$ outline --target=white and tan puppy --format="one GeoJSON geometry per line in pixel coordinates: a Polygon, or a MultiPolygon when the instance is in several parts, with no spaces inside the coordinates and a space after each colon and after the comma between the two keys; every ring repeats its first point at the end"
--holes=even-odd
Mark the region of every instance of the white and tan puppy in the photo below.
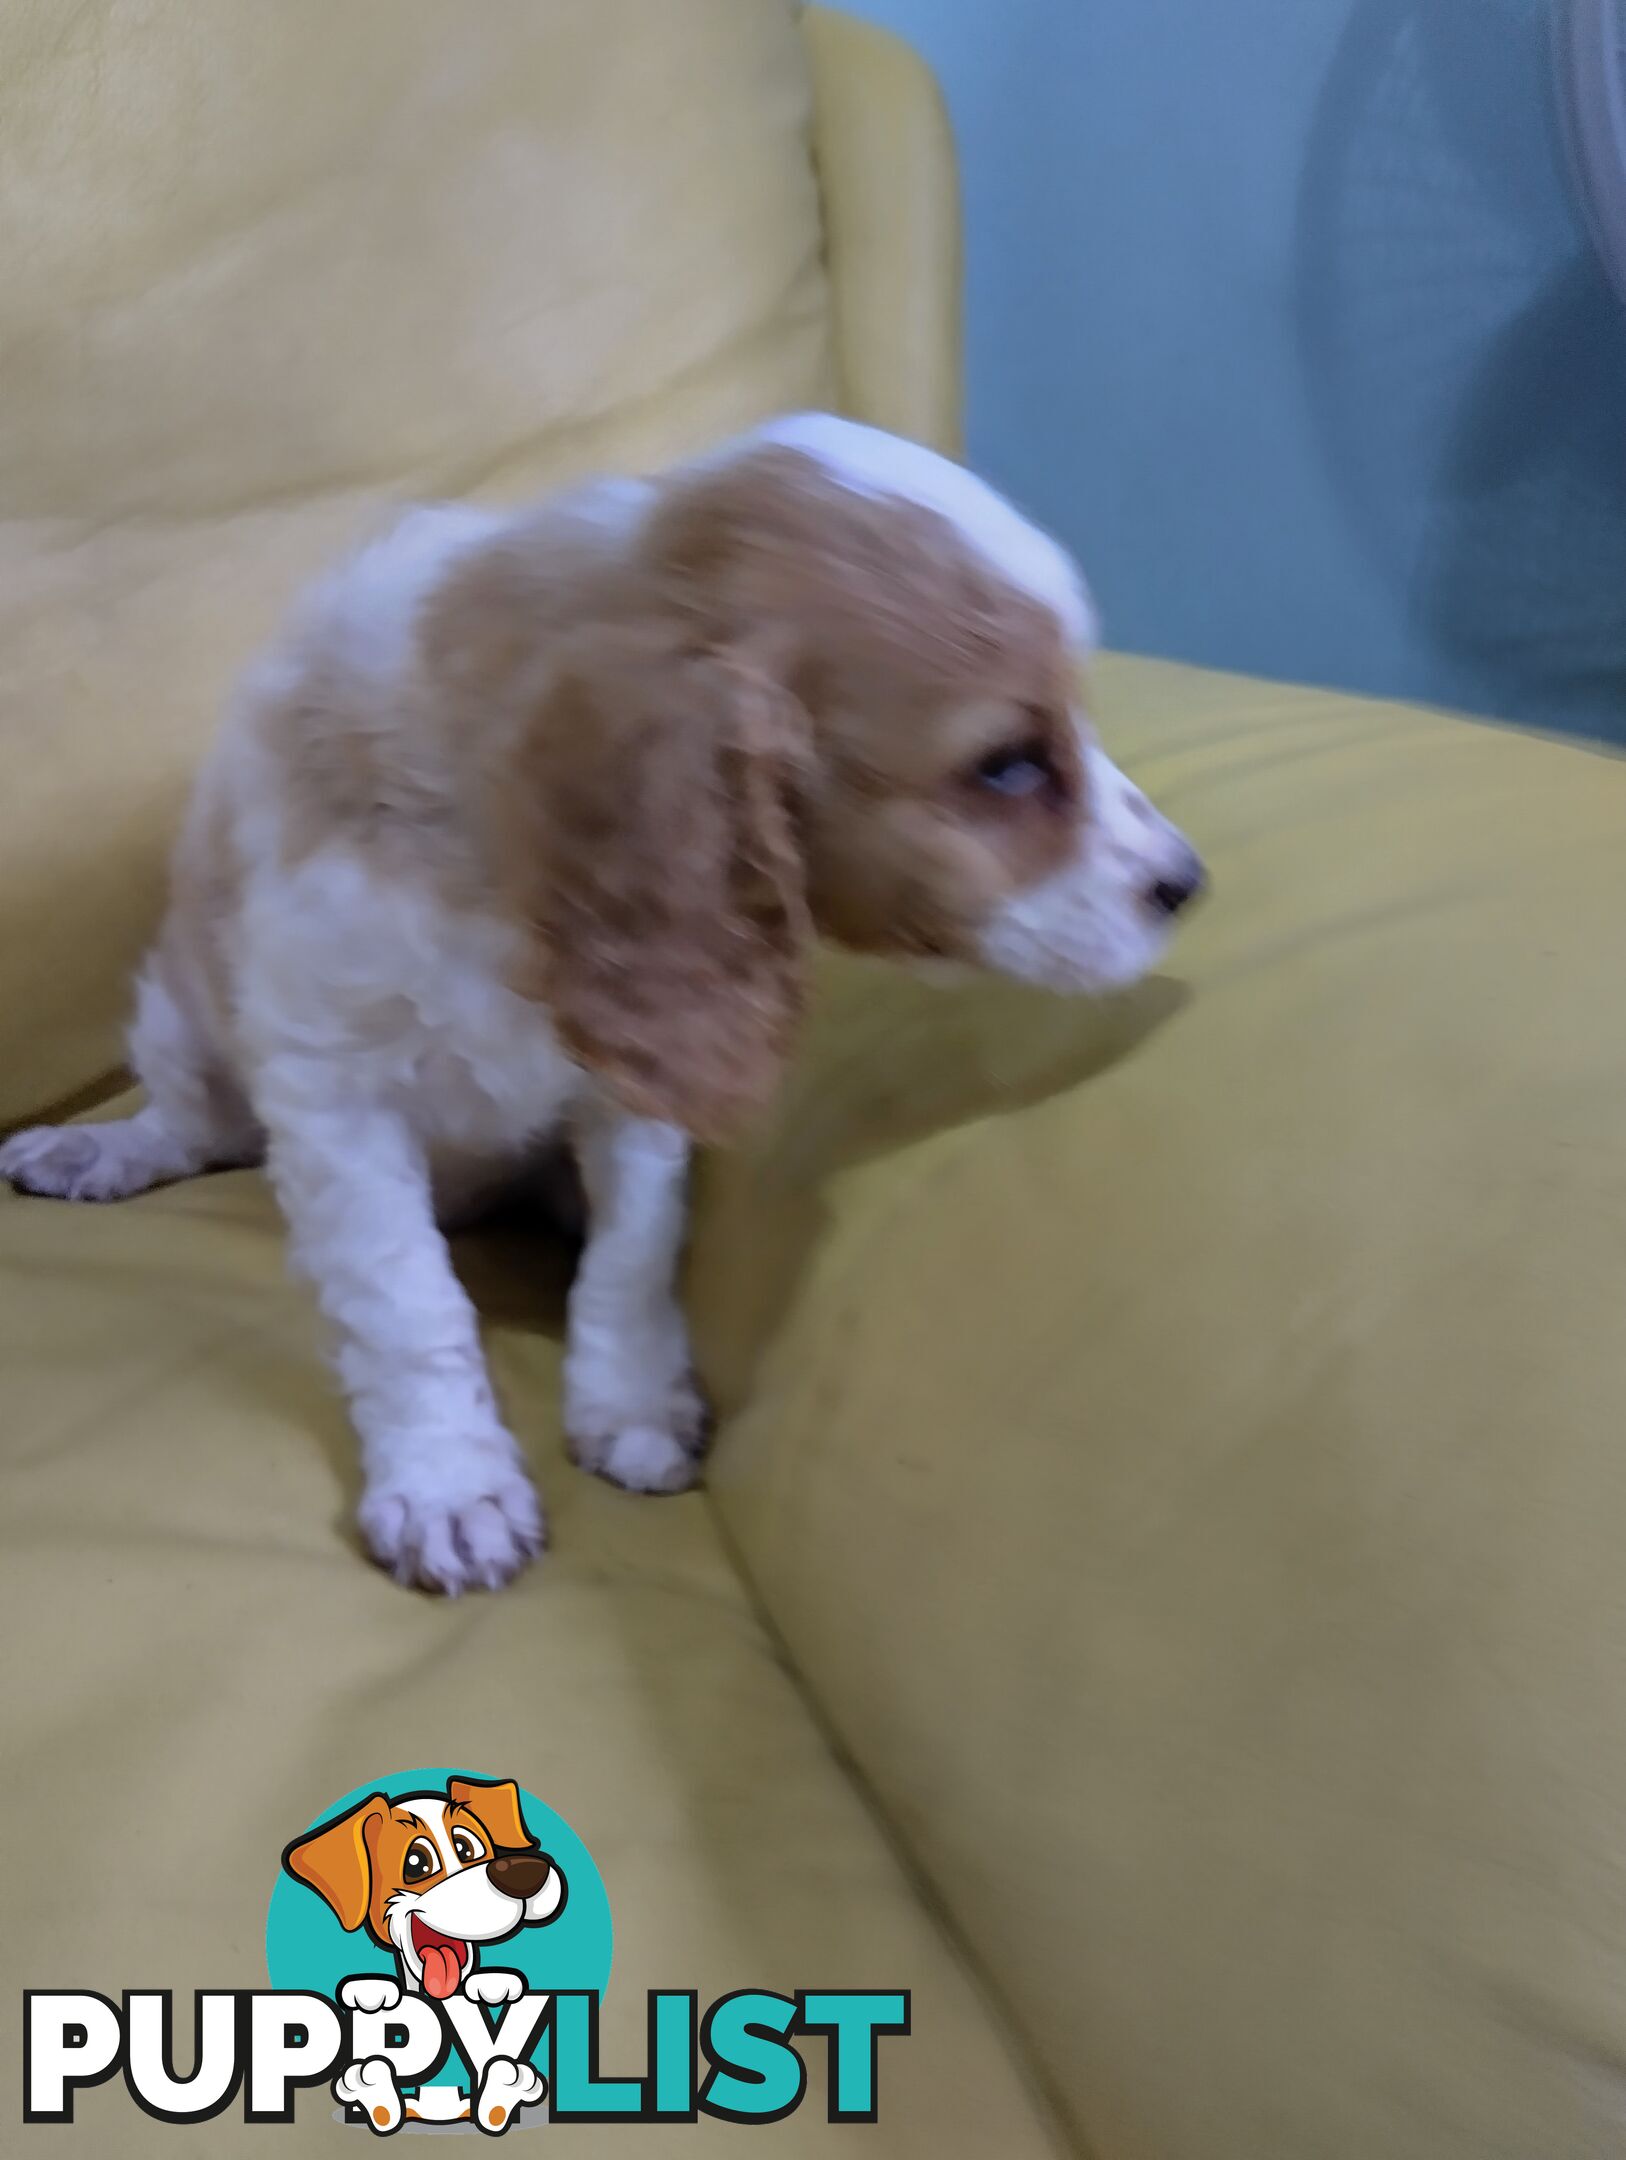
{"type": "Polygon", "coordinates": [[[0,1175],[31,1193],[109,1200],[222,1165],[264,1161],[329,1322],[363,1457],[362,1535],[399,1579],[451,1592],[507,1580],[544,1541],[540,1505],[488,1383],[475,1316],[437,1226],[563,1133],[577,1153],[591,1220],[569,1312],[564,1415],[576,1460],[628,1488],[674,1492],[694,1480],[703,1424],[675,1282],[690,1140],[725,1137],[768,1098],[791,1050],[815,937],[906,961],[971,963],[1068,993],[1124,986],[1153,966],[1203,874],[1191,848],[1100,749],[1077,700],[1096,626],[1068,556],[967,471],[912,444],[823,414],[784,420],[653,481],[604,480],[514,516],[455,506],[413,510],[315,589],[250,679],[197,791],[176,857],[171,912],[140,986],[130,1050],[148,1105],[126,1122],[23,1132],[0,1149],[0,1175]]]}

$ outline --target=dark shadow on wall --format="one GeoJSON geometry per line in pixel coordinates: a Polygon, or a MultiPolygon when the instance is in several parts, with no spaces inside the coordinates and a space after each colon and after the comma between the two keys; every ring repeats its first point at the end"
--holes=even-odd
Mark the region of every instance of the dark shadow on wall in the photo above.
{"type": "Polygon", "coordinates": [[[1438,668],[1429,693],[1517,721],[1574,728],[1626,742],[1626,317],[1596,260],[1570,194],[1552,102],[1547,16],[1539,0],[1357,0],[1316,112],[1299,205],[1295,297],[1305,386],[1334,488],[1438,668]]]}

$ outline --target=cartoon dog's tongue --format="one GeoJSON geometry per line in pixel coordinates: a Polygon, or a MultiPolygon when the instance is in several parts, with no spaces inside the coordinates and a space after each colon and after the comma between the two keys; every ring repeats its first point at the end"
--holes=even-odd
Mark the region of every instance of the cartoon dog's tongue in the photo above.
{"type": "Polygon", "coordinates": [[[468,1951],[467,1946],[441,1934],[413,1915],[414,1944],[422,1961],[424,1991],[436,2000],[448,1999],[456,1993],[468,1951]]]}

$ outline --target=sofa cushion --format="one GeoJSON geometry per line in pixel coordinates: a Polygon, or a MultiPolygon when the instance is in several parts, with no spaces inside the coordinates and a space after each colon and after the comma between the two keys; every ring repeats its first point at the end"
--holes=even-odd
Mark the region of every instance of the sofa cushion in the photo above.
{"type": "Polygon", "coordinates": [[[96,1081],[116,1061],[126,976],[156,918],[165,835],[228,686],[301,579],[403,497],[535,491],[589,467],[652,463],[779,408],[827,400],[832,382],[819,207],[808,144],[809,73],[793,0],[549,0],[450,8],[440,0],[277,0],[275,5],[89,2],[8,10],[0,34],[0,377],[0,696],[8,783],[0,795],[0,1122],[96,1081]]]}
{"type": "Polygon", "coordinates": [[[1081,2143],[1102,2160],[1245,2160],[1312,2153],[1356,2160],[1573,2160],[1618,2148],[1626,2081],[1626,993],[1626,768],[1611,755],[1436,715],[1116,660],[1098,685],[1106,736],[1209,855],[1215,892],[1156,982],[1104,1009],[994,991],[945,994],[838,969],[789,1101],[754,1153],[709,1165],[691,1273],[713,1377],[742,1411],[713,1463],[713,1494],[800,1669],[1064,2087],[1081,2143]]]}
{"type": "MultiPolygon", "coordinates": [[[[282,1234],[262,1180],[235,1173],[98,1211],[0,1195],[0,1637],[0,1788],[18,1839],[0,1891],[0,1967],[13,2012],[25,1987],[154,1987],[263,1987],[265,1913],[283,1843],[355,1784],[442,1760],[522,1783],[571,1821],[598,1861],[611,1901],[617,1951],[603,2019],[605,2074],[635,2073],[645,2060],[644,1990],[694,1986],[706,2002],[737,1987],[912,1987],[913,2035],[881,2043],[881,2122],[864,2149],[930,2160],[951,2152],[1032,2160],[1057,2151],[1000,2030],[827,1746],[742,1589],[703,1497],[637,1501],[568,1468],[556,1437],[557,1337],[567,1256],[537,1227],[460,1242],[462,1264],[485,1309],[498,1384],[545,1481],[554,1550],[503,1594],[450,1604],[400,1590],[363,1561],[347,1528],[355,1491],[355,1449],[323,1372],[311,1299],[286,1276],[282,1234]]],[[[75,2127],[38,2133],[71,2154],[162,2160],[178,2133],[138,2113],[118,2082],[82,2096],[75,2127]]],[[[788,2160],[854,2137],[824,2125],[818,2057],[807,2106],[772,2136],[788,2160]]],[[[257,2155],[267,2138],[233,2107],[206,2132],[209,2153],[257,2155]]],[[[590,2149],[634,2158],[663,2148],[659,2132],[593,2130],[590,2149]]],[[[736,2151],[740,2132],[717,2122],[678,2134],[684,2152],[736,2151]]],[[[299,2106],[300,2151],[330,2135],[329,2101],[314,2095],[299,2106]]],[[[18,2122],[17,2047],[5,2049],[0,2118],[18,2122]]]]}

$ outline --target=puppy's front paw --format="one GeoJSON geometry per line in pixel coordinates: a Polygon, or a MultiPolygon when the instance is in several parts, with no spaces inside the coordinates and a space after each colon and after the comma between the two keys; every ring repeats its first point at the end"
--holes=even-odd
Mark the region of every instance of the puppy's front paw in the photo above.
{"type": "Polygon", "coordinates": [[[701,1466],[698,1451],[673,1432],[655,1425],[631,1425],[609,1432],[586,1436],[572,1432],[569,1437],[570,1457],[579,1467],[631,1493],[674,1494],[689,1490],[698,1482],[701,1466]]]}
{"type": "Polygon", "coordinates": [[[24,1194],[74,1200],[103,1200],[121,1197],[131,1186],[121,1174],[116,1149],[96,1126],[34,1127],[20,1132],[0,1146],[0,1179],[24,1194]]]}
{"type": "Polygon", "coordinates": [[[588,1341],[572,1348],[565,1367],[565,1426],[571,1458],[578,1466],[627,1490],[645,1493],[677,1493],[697,1483],[708,1430],[708,1412],[691,1373],[687,1335],[675,1311],[667,1325],[640,1338],[588,1341]]]}
{"type": "Polygon", "coordinates": [[[498,1590],[543,1549],[547,1538],[540,1500],[514,1454],[470,1447],[425,1464],[420,1454],[414,1470],[387,1472],[369,1481],[357,1516],[370,1554],[401,1583],[453,1596],[472,1589],[498,1590]]]}
{"type": "Polygon", "coordinates": [[[527,1991],[527,1983],[523,1975],[510,1969],[477,1969],[469,1974],[463,1983],[462,1992],[468,2000],[490,2006],[506,2005],[520,2000],[527,1991]]]}

